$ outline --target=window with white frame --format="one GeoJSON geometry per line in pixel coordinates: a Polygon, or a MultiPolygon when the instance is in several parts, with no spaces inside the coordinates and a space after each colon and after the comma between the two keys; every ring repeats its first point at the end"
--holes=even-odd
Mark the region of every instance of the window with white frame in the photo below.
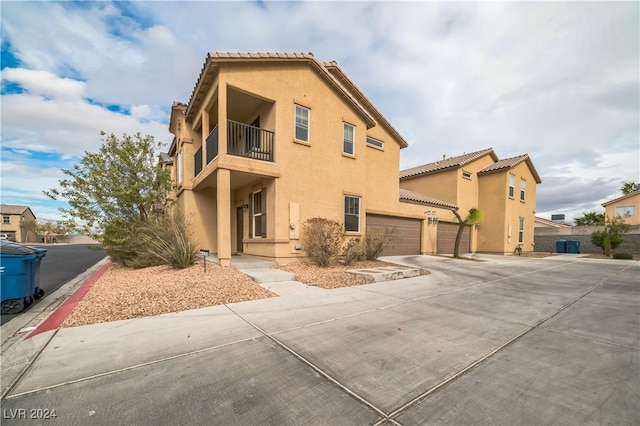
{"type": "Polygon", "coordinates": [[[366,141],[367,145],[371,146],[381,149],[385,148],[384,147],[384,142],[367,136],[366,141]]]}
{"type": "Polygon", "coordinates": [[[179,151],[177,155],[177,180],[178,184],[181,184],[183,180],[183,172],[182,155],[182,151],[179,151]]]}
{"type": "Polygon", "coordinates": [[[526,185],[526,181],[523,179],[521,179],[520,195],[520,199],[521,201],[525,201],[525,195],[526,185]]]}
{"type": "Polygon", "coordinates": [[[11,223],[10,222],[10,216],[8,215],[3,215],[2,219],[2,223],[7,224],[11,223]]]}
{"type": "Polygon", "coordinates": [[[510,198],[514,198],[515,194],[515,176],[510,174],[509,177],[509,194],[508,194],[510,198]]]}
{"type": "Polygon", "coordinates": [[[615,212],[616,216],[624,217],[628,217],[635,216],[635,206],[618,206],[620,207],[616,207],[616,211],[615,212]]]}
{"type": "Polygon", "coordinates": [[[264,226],[263,214],[263,191],[259,191],[252,193],[251,208],[251,219],[252,238],[260,238],[266,235],[266,230],[264,226]]]}
{"type": "Polygon", "coordinates": [[[350,232],[360,232],[360,197],[351,196],[345,195],[344,200],[344,221],[345,231],[350,232]]]}
{"type": "Polygon", "coordinates": [[[296,104],[295,107],[295,140],[307,143],[310,141],[309,134],[309,125],[310,111],[309,109],[296,104]]]}
{"type": "Polygon", "coordinates": [[[462,177],[466,179],[470,179],[472,178],[472,174],[470,172],[466,171],[462,171],[462,177]]]}
{"type": "Polygon", "coordinates": [[[343,123],[343,153],[350,155],[354,155],[355,151],[355,143],[354,145],[355,137],[355,126],[347,123],[343,123]]]}
{"type": "Polygon", "coordinates": [[[524,241],[524,218],[520,218],[519,221],[518,241],[519,243],[523,243],[524,241]]]}

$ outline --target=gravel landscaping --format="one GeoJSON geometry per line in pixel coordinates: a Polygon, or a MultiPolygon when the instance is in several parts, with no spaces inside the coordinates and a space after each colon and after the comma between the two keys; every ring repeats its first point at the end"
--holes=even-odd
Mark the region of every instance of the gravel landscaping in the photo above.
{"type": "MultiPolygon", "coordinates": [[[[278,296],[253,282],[251,278],[232,268],[224,268],[212,263],[207,263],[207,271],[204,273],[202,263],[198,263],[191,267],[183,270],[176,270],[166,266],[153,267],[135,270],[114,264],[102,275],[63,323],[61,327],[72,327],[97,323],[137,318],[237,302],[267,298],[278,296]]],[[[279,267],[280,269],[295,273],[297,281],[327,289],[363,284],[369,282],[366,278],[345,272],[348,269],[366,269],[375,267],[396,266],[382,261],[355,262],[348,267],[342,265],[322,268],[310,263],[297,263],[279,267]]]]}
{"type": "Polygon", "coordinates": [[[229,303],[273,297],[277,296],[255,283],[251,278],[234,269],[221,267],[208,262],[206,273],[202,270],[204,266],[200,263],[183,270],[176,270],[166,266],[159,266],[134,270],[114,264],[102,275],[61,326],[69,327],[149,316],[200,308],[229,303]]]}

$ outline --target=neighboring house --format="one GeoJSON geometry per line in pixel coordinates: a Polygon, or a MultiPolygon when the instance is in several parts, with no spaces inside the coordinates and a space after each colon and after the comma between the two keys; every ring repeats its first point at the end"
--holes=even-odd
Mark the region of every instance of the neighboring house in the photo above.
{"type": "Polygon", "coordinates": [[[623,217],[628,225],[640,225],[640,189],[639,189],[601,204],[605,209],[605,217],[610,218],[618,216],[623,217]]]}
{"type": "Polygon", "coordinates": [[[537,228],[562,228],[571,227],[572,225],[564,223],[535,216],[534,221],[535,219],[534,227],[537,228]]]}
{"type": "Polygon", "coordinates": [[[33,229],[29,229],[29,223],[35,223],[36,217],[28,206],[22,206],[2,204],[0,206],[0,210],[2,217],[2,222],[0,225],[0,233],[7,234],[10,240],[13,241],[22,243],[24,242],[35,241],[36,235],[33,229]]]}
{"type": "MultiPolygon", "coordinates": [[[[464,219],[470,208],[479,208],[484,218],[478,226],[468,226],[464,231],[459,253],[471,252],[512,253],[519,244],[524,252],[534,251],[534,238],[536,191],[536,186],[541,180],[531,160],[527,154],[500,160],[492,148],[440,160],[400,172],[400,186],[405,189],[433,197],[459,207],[459,214],[464,219]]],[[[458,223],[452,212],[440,218],[437,229],[437,253],[444,254],[453,252],[458,223]]]]}
{"type": "Polygon", "coordinates": [[[202,247],[216,253],[221,265],[229,266],[232,253],[246,253],[286,263],[306,256],[300,241],[303,224],[308,218],[321,217],[337,220],[344,224],[346,236],[363,237],[367,229],[393,227],[400,238],[386,253],[420,254],[435,252],[435,218],[444,216],[454,205],[408,191],[401,191],[398,184],[400,150],[408,145],[397,131],[334,62],[320,62],[311,54],[254,53],[250,54],[208,53],[188,103],[173,102],[169,128],[175,137],[168,154],[173,160],[171,171],[177,190],[177,206],[186,216],[202,247]]]}

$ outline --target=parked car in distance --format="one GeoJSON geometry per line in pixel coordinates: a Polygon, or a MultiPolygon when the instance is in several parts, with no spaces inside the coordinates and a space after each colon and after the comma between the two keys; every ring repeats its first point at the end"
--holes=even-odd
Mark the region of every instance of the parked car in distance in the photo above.
{"type": "Polygon", "coordinates": [[[0,234],[0,240],[10,240],[9,235],[5,233],[1,233],[3,234],[0,234]]]}

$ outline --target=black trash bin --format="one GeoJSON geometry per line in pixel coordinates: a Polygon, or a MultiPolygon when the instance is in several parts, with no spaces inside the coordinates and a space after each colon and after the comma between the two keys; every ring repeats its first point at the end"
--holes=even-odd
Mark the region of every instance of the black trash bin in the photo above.
{"type": "Polygon", "coordinates": [[[555,241],[556,245],[556,253],[566,253],[566,245],[567,241],[565,240],[557,240],[555,241]]]}

